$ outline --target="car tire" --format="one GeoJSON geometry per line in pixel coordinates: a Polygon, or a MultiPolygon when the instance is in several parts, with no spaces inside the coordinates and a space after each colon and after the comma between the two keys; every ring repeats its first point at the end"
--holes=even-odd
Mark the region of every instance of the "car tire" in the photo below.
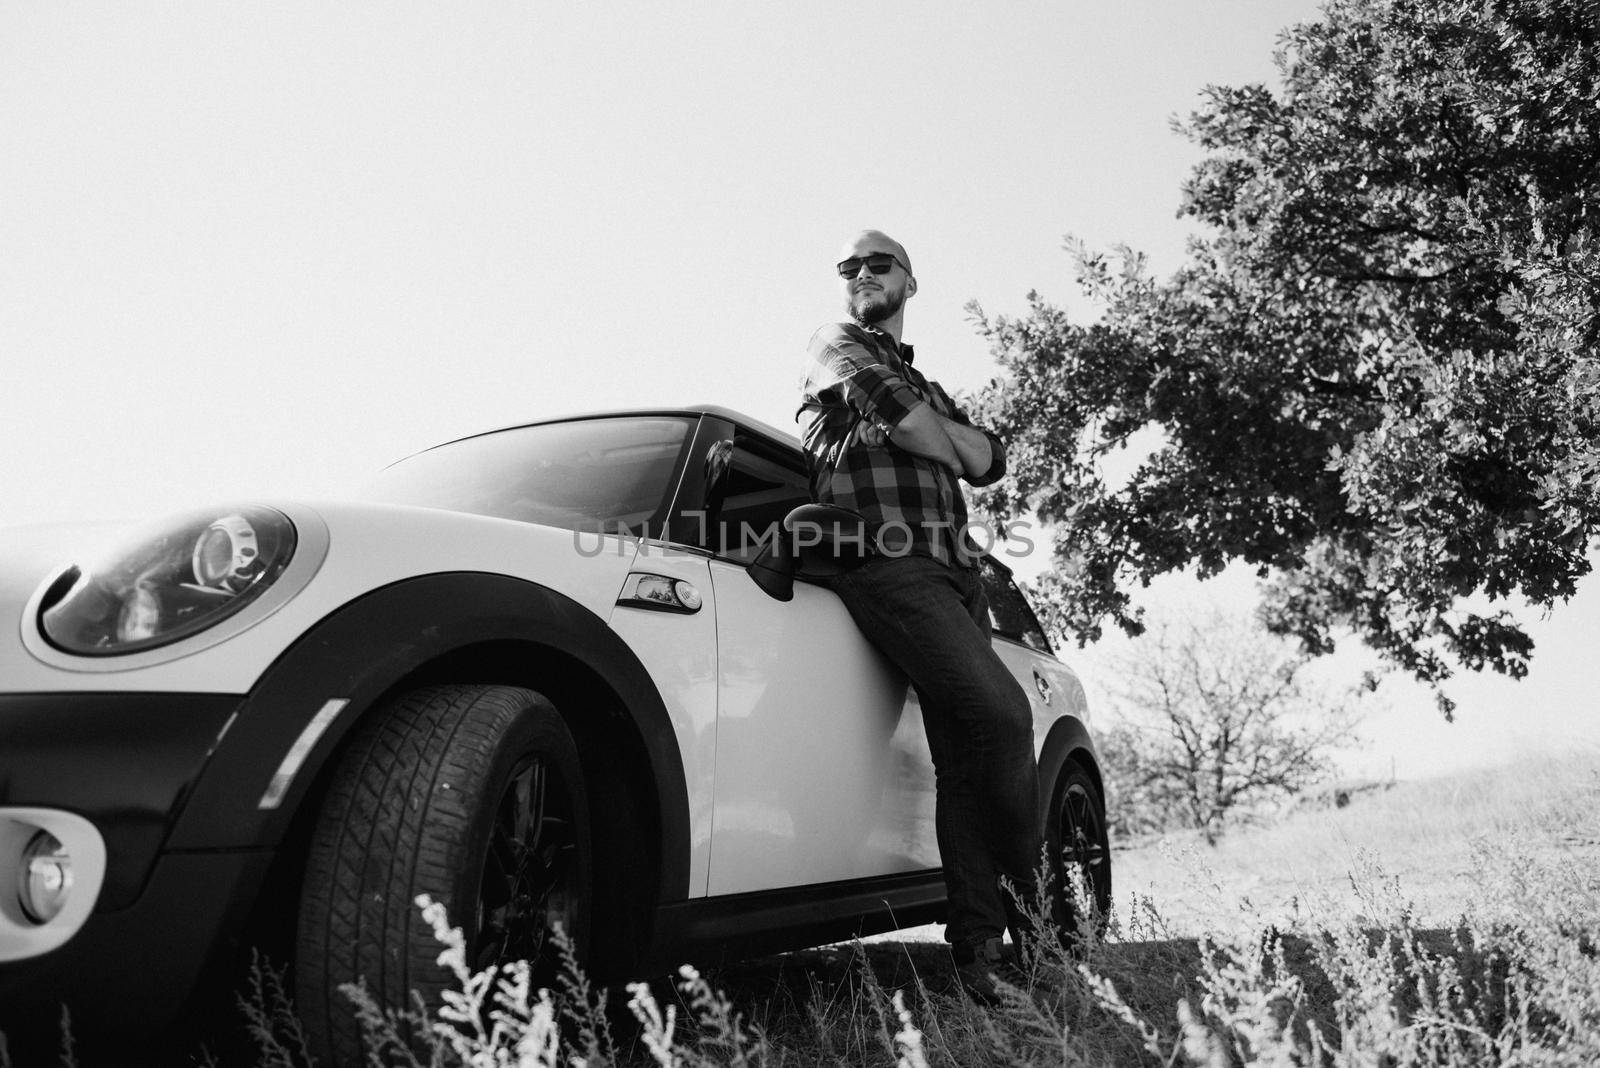
{"type": "Polygon", "coordinates": [[[1055,896],[1055,921],[1069,946],[1079,939],[1078,896],[1071,890],[1075,884],[1084,888],[1083,898],[1093,903],[1096,934],[1105,932],[1112,903],[1112,868],[1104,800],[1096,780],[1079,764],[1069,758],[1062,766],[1051,795],[1051,805],[1046,825],[1046,843],[1050,860],[1051,887],[1055,896]]]}
{"type": "Polygon", "coordinates": [[[537,981],[547,986],[557,957],[546,924],[558,920],[580,949],[588,942],[592,887],[588,805],[576,745],[554,706],[532,690],[496,685],[444,685],[409,691],[366,718],[340,758],[312,835],[300,902],[295,967],[297,1005],[319,1064],[365,1064],[354,1004],[339,986],[360,981],[380,1004],[407,1009],[414,990],[433,1008],[455,979],[437,961],[442,948],[414,902],[424,892],[447,907],[450,924],[464,929],[470,970],[518,958],[534,961],[537,981]]]}

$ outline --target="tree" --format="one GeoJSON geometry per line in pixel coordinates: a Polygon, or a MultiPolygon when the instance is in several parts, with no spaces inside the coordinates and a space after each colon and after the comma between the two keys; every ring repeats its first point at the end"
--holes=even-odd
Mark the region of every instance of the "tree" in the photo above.
{"type": "Polygon", "coordinates": [[[1501,602],[1515,596],[1544,607],[1569,596],[1588,569],[1600,508],[1600,22],[1592,0],[1327,0],[1320,20],[1285,31],[1277,55],[1282,87],[1209,88],[1204,107],[1179,128],[1207,152],[1183,190],[1182,212],[1202,227],[1178,272],[1155,280],[1136,253],[1107,256],[1070,242],[1083,289],[1105,309],[1099,322],[1078,325],[1033,293],[1023,317],[973,315],[1005,371],[974,403],[1011,442],[1011,475],[982,500],[989,512],[1010,517],[1030,511],[1057,528],[1052,569],[1040,583],[1056,628],[1093,641],[1107,619],[1136,634],[1142,626],[1128,587],[1191,566],[1204,578],[1239,560],[1273,579],[1267,597],[1271,627],[1318,653],[1332,649],[1334,629],[1348,626],[1394,663],[1435,685],[1458,665],[1524,676],[1533,644],[1501,602]],[[1163,441],[1126,486],[1107,485],[1099,461],[1151,425],[1163,441]]]}
{"type": "Polygon", "coordinates": [[[1232,815],[1302,791],[1330,771],[1333,748],[1353,741],[1356,716],[1354,696],[1338,697],[1309,680],[1305,671],[1310,659],[1247,621],[1214,612],[1196,618],[1162,621],[1120,658],[1112,675],[1122,682],[1116,697],[1122,718],[1101,736],[1100,746],[1117,830],[1131,832],[1162,830],[1175,825],[1198,828],[1213,845],[1232,815]]]}

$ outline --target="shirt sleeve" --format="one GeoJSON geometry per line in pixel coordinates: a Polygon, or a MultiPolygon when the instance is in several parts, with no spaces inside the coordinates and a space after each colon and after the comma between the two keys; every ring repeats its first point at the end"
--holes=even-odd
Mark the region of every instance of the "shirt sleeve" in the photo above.
{"type": "Polygon", "coordinates": [[[987,437],[991,445],[991,466],[979,476],[966,479],[970,484],[977,487],[986,486],[998,481],[1005,475],[1007,467],[1007,451],[1003,442],[994,432],[982,427],[977,427],[977,429],[987,437]]]}
{"type": "Polygon", "coordinates": [[[825,404],[831,400],[845,404],[890,430],[894,429],[922,400],[910,384],[880,360],[868,346],[853,338],[837,324],[820,328],[813,336],[808,346],[807,374],[804,388],[805,400],[825,404]]]}

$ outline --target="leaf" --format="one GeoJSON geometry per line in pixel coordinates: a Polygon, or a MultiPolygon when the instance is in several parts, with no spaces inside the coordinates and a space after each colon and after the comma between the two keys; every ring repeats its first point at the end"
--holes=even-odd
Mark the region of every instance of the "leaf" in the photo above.
{"type": "Polygon", "coordinates": [[[1107,620],[1130,626],[1128,590],[1175,569],[1214,572],[1234,560],[1275,570],[1296,592],[1276,609],[1282,629],[1321,649],[1335,626],[1350,627],[1397,665],[1432,683],[1449,675],[1450,663],[1517,673],[1519,631],[1511,625],[1468,638],[1441,625],[1458,599],[1477,591],[1549,605],[1590,568],[1582,550],[1600,531],[1600,371],[1591,355],[1600,349],[1600,121],[1600,69],[1581,0],[1510,0],[1494,5],[1326,0],[1320,19],[1287,30],[1279,54],[1280,86],[1213,87],[1179,130],[1205,153],[1184,186],[1182,213],[1201,228],[1179,269],[1160,279],[1130,250],[1101,251],[1067,240],[1082,288],[1104,308],[1096,324],[1081,327],[1031,292],[1027,316],[980,321],[997,359],[1010,373],[984,391],[988,424],[1021,448],[998,500],[1035,503],[1063,524],[1055,549],[1063,574],[1055,618],[1079,635],[1097,635],[1107,620]],[[1112,454],[1145,424],[1162,426],[1168,443],[1122,485],[1085,479],[1085,460],[1112,454]]]}

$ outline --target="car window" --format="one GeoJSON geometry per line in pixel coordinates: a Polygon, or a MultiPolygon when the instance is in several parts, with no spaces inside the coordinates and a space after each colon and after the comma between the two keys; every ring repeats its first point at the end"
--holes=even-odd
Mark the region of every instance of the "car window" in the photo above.
{"type": "Polygon", "coordinates": [[[419,453],[385,469],[363,492],[367,499],[468,512],[583,531],[624,532],[643,537],[651,521],[664,509],[679,460],[695,424],[693,419],[660,415],[585,419],[523,427],[468,438],[419,453]]]}
{"type": "Polygon", "coordinates": [[[986,555],[981,562],[981,575],[989,601],[992,628],[995,634],[1021,643],[1041,652],[1053,653],[1050,643],[1025,596],[1012,578],[1008,570],[986,555]]]}
{"type": "Polygon", "coordinates": [[[708,490],[704,547],[738,563],[747,563],[757,555],[765,539],[777,529],[784,516],[794,508],[810,502],[809,487],[802,459],[757,437],[740,432],[733,438],[731,454],[725,452],[719,461],[720,476],[712,481],[708,490]]]}

